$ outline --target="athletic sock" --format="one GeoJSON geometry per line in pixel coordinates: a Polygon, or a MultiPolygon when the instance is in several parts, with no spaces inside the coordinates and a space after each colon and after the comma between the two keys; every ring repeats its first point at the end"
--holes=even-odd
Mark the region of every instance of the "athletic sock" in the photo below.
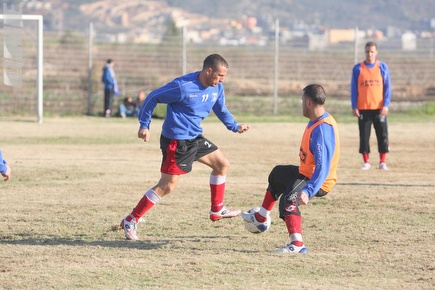
{"type": "Polygon", "coordinates": [[[302,234],[302,216],[294,214],[290,214],[286,216],[284,220],[289,234],[290,239],[290,243],[294,245],[299,247],[303,245],[302,234]]]}
{"type": "Polygon", "coordinates": [[[225,189],[226,176],[216,176],[211,174],[210,176],[210,180],[211,202],[211,211],[214,212],[218,212],[222,210],[223,206],[224,195],[225,189]]]}
{"type": "Polygon", "coordinates": [[[138,203],[136,207],[132,211],[131,215],[127,216],[126,219],[129,223],[134,217],[136,220],[136,222],[148,211],[160,200],[160,196],[159,196],[151,189],[149,189],[138,203]]]}
{"type": "Polygon", "coordinates": [[[273,208],[277,200],[274,199],[272,195],[271,191],[267,190],[264,197],[262,205],[259,211],[255,215],[256,220],[259,222],[264,222],[267,220],[267,216],[268,216],[270,212],[273,208]]]}
{"type": "Polygon", "coordinates": [[[386,157],[387,153],[383,152],[378,154],[380,154],[380,163],[386,163],[386,157]]]}
{"type": "Polygon", "coordinates": [[[364,153],[362,154],[364,163],[370,163],[369,158],[369,154],[368,153],[364,153]]]}

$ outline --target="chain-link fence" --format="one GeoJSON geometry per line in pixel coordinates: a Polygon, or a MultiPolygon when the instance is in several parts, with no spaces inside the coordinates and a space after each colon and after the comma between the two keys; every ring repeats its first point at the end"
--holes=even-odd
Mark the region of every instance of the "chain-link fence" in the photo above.
{"type": "MultiPolygon", "coordinates": [[[[90,50],[88,37],[70,32],[60,36],[44,34],[44,67],[43,71],[44,87],[44,115],[100,114],[103,110],[103,87],[100,74],[107,58],[115,60],[115,70],[122,95],[117,97],[116,104],[126,95],[135,96],[139,90],[151,91],[185,72],[201,70],[203,58],[212,53],[218,53],[225,57],[229,63],[230,67],[225,84],[228,107],[235,113],[273,114],[274,92],[277,96],[277,114],[289,113],[293,108],[300,108],[299,96],[302,88],[309,83],[321,83],[325,88],[334,107],[329,110],[338,112],[350,109],[349,88],[352,68],[356,61],[364,60],[364,45],[366,40],[360,40],[357,46],[351,42],[312,50],[305,39],[292,42],[280,43],[277,49],[273,41],[261,45],[230,45],[186,43],[181,36],[166,37],[160,44],[93,42],[90,50]],[[90,55],[92,59],[91,76],[88,69],[90,55]]],[[[435,99],[435,60],[433,39],[419,39],[414,50],[403,50],[400,40],[378,41],[379,49],[378,58],[388,64],[390,70],[393,88],[393,106],[406,102],[420,102],[435,99]]],[[[2,89],[0,93],[0,116],[21,115],[36,115],[36,35],[31,28],[23,37],[23,85],[20,89],[8,87],[2,83],[2,89]]]]}

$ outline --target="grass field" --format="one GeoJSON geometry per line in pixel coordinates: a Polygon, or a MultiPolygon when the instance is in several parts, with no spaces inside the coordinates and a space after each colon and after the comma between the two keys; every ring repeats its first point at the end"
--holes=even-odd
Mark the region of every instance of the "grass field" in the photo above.
{"type": "MultiPolygon", "coordinates": [[[[134,207],[145,191],[158,181],[161,156],[159,142],[161,120],[153,120],[151,143],[145,144],[136,137],[138,125],[136,120],[107,119],[93,117],[47,118],[39,125],[32,121],[14,120],[0,120],[0,148],[13,169],[11,181],[0,183],[0,289],[407,289],[435,289],[435,283],[435,177],[435,122],[390,122],[391,153],[387,156],[391,171],[381,171],[374,168],[366,172],[360,171],[361,158],[358,152],[358,135],[356,122],[340,123],[341,153],[338,184],[328,196],[312,200],[307,206],[302,207],[304,239],[309,255],[277,255],[270,252],[288,242],[285,225],[278,217],[277,206],[272,213],[272,228],[264,234],[254,235],[246,231],[240,218],[212,223],[208,218],[209,204],[209,169],[198,163],[191,174],[182,177],[175,192],[161,200],[145,217],[145,222],[139,224],[140,241],[127,241],[118,227],[120,221],[134,207]]],[[[250,131],[241,135],[228,132],[220,122],[208,121],[203,124],[205,135],[217,144],[232,162],[227,179],[226,204],[245,210],[261,204],[269,171],[277,164],[297,163],[299,143],[306,122],[275,122],[253,123],[250,131]]],[[[374,133],[372,139],[372,163],[378,163],[374,133]]]]}

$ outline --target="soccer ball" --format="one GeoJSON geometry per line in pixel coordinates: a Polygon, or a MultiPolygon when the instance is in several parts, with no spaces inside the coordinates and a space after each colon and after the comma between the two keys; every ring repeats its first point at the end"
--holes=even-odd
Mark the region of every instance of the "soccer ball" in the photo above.
{"type": "Polygon", "coordinates": [[[254,208],[252,208],[246,212],[242,213],[242,217],[244,221],[245,228],[250,232],[255,234],[262,233],[266,231],[270,228],[271,222],[271,218],[268,214],[266,222],[258,222],[255,218],[254,214],[260,210],[259,206],[254,208]]]}

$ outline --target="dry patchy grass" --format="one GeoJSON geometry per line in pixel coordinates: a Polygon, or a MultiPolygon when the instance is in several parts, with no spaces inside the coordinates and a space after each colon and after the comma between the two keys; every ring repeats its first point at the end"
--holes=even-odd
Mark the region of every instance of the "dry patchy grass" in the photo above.
{"type": "MultiPolygon", "coordinates": [[[[284,256],[272,254],[272,250],[285,244],[288,238],[284,224],[278,217],[277,206],[272,213],[272,228],[264,234],[252,235],[246,231],[240,218],[212,223],[208,218],[209,204],[209,169],[196,163],[192,173],[182,177],[177,191],[163,199],[145,216],[145,222],[139,224],[140,241],[126,241],[118,227],[119,222],[136,204],[146,190],[158,181],[161,156],[158,143],[161,121],[153,120],[151,141],[148,145],[136,138],[137,122],[133,120],[86,118],[52,119],[41,125],[20,121],[1,121],[0,147],[13,169],[11,181],[0,183],[0,288],[9,289],[145,289],[229,289],[386,289],[431,289],[435,288],[434,271],[434,221],[435,123],[390,124],[391,153],[388,157],[390,171],[382,172],[376,169],[365,172],[359,170],[361,159],[357,151],[357,123],[340,125],[342,153],[339,171],[339,183],[327,197],[313,200],[302,209],[305,242],[309,250],[307,255],[284,256]]],[[[275,164],[296,163],[300,139],[305,123],[254,123],[248,133],[240,135],[229,132],[219,122],[205,122],[204,127],[206,136],[215,142],[231,160],[232,166],[228,175],[226,204],[246,210],[261,203],[269,171],[275,164]]],[[[372,162],[377,163],[377,154],[372,154],[372,162]]],[[[373,138],[372,146],[375,152],[376,144],[373,138]]]]}

